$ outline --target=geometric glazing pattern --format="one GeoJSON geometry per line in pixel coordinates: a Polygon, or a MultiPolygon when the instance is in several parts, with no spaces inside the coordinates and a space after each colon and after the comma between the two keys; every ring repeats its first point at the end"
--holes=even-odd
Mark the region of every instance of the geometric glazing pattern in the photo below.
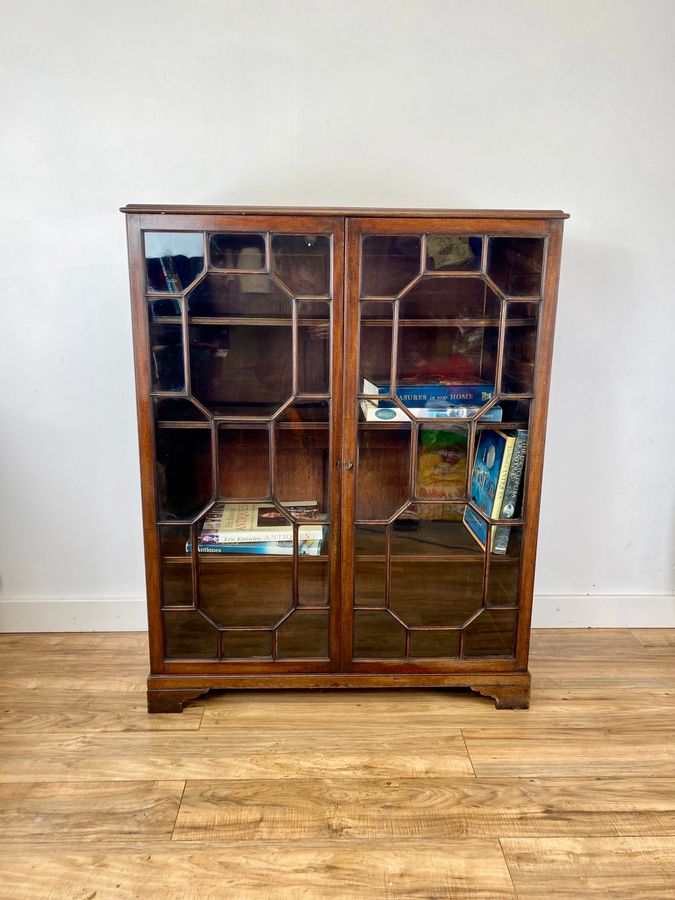
{"type": "Polygon", "coordinates": [[[543,239],[418,234],[403,236],[363,236],[361,248],[360,338],[359,375],[364,393],[359,395],[358,454],[356,473],[353,657],[359,659],[473,658],[483,656],[512,657],[517,622],[522,520],[513,517],[507,555],[487,554],[466,529],[461,517],[468,506],[484,521],[489,541],[498,521],[486,516],[470,497],[471,470],[480,430],[528,428],[529,404],[534,395],[534,370],[545,243],[543,239]],[[460,421],[448,418],[423,419],[401,400],[400,391],[413,385],[434,384],[494,385],[474,415],[460,421]],[[366,421],[368,396],[363,379],[381,388],[380,395],[397,413],[393,421],[366,421]],[[481,418],[494,406],[501,406],[505,420],[495,424],[481,418]]]}
{"type": "Polygon", "coordinates": [[[162,560],[162,603],[167,657],[179,659],[278,660],[328,657],[330,560],[325,549],[319,557],[303,556],[299,551],[309,519],[291,515],[283,503],[308,500],[317,502],[311,519],[325,525],[328,545],[334,524],[330,507],[331,441],[331,236],[218,232],[146,236],[147,296],[158,494],[157,522],[162,560]],[[203,518],[220,500],[268,502],[286,520],[293,535],[293,555],[199,554],[197,544],[203,518]]]}

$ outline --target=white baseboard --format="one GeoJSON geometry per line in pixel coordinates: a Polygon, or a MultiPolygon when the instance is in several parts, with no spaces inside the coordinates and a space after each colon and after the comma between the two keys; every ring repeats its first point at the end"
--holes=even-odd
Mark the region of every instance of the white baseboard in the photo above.
{"type": "MultiPolygon", "coordinates": [[[[146,607],[144,598],[106,598],[102,599],[48,598],[33,599],[23,598],[0,600],[0,633],[36,632],[143,631],[147,628],[146,607]]],[[[534,604],[533,627],[544,628],[614,628],[675,627],[675,594],[648,595],[536,595],[534,604]]]]}

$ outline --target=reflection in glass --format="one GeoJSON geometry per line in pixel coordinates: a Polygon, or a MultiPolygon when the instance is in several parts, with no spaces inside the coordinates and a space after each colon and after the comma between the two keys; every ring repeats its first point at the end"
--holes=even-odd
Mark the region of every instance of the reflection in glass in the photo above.
{"type": "Polygon", "coordinates": [[[482,249],[483,239],[479,237],[471,237],[455,235],[448,236],[429,234],[427,238],[427,247],[425,267],[427,271],[479,271],[481,266],[482,249]]]}
{"type": "Polygon", "coordinates": [[[304,319],[298,324],[298,392],[310,394],[324,394],[329,392],[330,386],[330,308],[328,303],[315,302],[322,315],[320,320],[316,315],[311,317],[310,324],[304,319]]]}
{"type": "Polygon", "coordinates": [[[185,379],[183,353],[182,328],[180,324],[158,324],[151,322],[149,327],[150,339],[150,353],[151,383],[153,391],[182,391],[185,387],[185,379]]]}
{"type": "Polygon", "coordinates": [[[463,277],[442,279],[425,276],[400,300],[400,320],[420,319],[479,318],[495,318],[499,317],[500,302],[497,296],[480,277],[463,277]]]}
{"type": "Polygon", "coordinates": [[[162,519],[181,518],[190,518],[203,509],[212,498],[211,445],[210,430],[197,428],[165,429],[157,428],[155,440],[159,515],[162,519]]]}
{"type": "Polygon", "coordinates": [[[436,384],[494,384],[495,376],[498,333],[498,327],[481,328],[477,327],[450,326],[427,327],[416,325],[412,327],[400,327],[398,337],[398,384],[413,385],[436,384]]]}
{"type": "Polygon", "coordinates": [[[363,391],[364,387],[363,383],[364,379],[374,385],[388,385],[391,379],[391,365],[393,310],[393,302],[365,301],[360,304],[360,336],[359,347],[360,369],[358,391],[363,391]]]}
{"type": "Polygon", "coordinates": [[[244,415],[269,416],[290,397],[292,386],[291,354],[292,350],[292,331],[291,327],[232,325],[190,326],[190,357],[193,395],[215,415],[244,415]]]}
{"type": "Polygon", "coordinates": [[[248,270],[265,270],[265,241],[263,235],[254,234],[215,233],[209,236],[209,252],[210,264],[213,268],[233,270],[239,269],[248,270]]]}
{"type": "Polygon", "coordinates": [[[145,232],[144,239],[148,290],[172,293],[179,293],[188,287],[202,271],[204,267],[204,240],[202,232],[145,232]]]}
{"type": "Polygon", "coordinates": [[[272,270],[295,296],[327,296],[330,291],[330,237],[326,235],[309,235],[273,234],[272,239],[272,270]]]}
{"type": "Polygon", "coordinates": [[[508,296],[540,296],[541,290],[544,249],[544,238],[492,237],[489,242],[487,273],[501,290],[508,296]]]}
{"type": "Polygon", "coordinates": [[[362,238],[362,273],[361,296],[395,296],[420,273],[420,254],[421,240],[419,236],[381,236],[369,235],[362,238]]]}
{"type": "MultiPolygon", "coordinates": [[[[538,330],[535,317],[533,324],[525,324],[532,322],[531,318],[521,320],[515,319],[518,324],[510,324],[505,328],[504,353],[502,372],[502,393],[507,394],[533,393],[534,387],[534,381],[538,330]]],[[[516,303],[507,303],[507,316],[511,316],[512,310],[523,305],[516,303]]]]}
{"type": "Polygon", "coordinates": [[[234,274],[210,273],[187,296],[188,314],[192,317],[254,317],[290,320],[292,313],[292,300],[267,274],[234,274]]]}
{"type": "Polygon", "coordinates": [[[445,504],[415,503],[406,508],[403,514],[392,523],[392,556],[450,557],[457,556],[474,556],[481,560],[483,556],[483,552],[462,521],[463,513],[466,507],[462,504],[445,504]]]}

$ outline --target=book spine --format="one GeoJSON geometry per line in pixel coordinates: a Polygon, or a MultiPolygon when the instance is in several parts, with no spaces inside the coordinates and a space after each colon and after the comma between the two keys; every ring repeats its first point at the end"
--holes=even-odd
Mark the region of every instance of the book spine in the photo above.
{"type": "MultiPolygon", "coordinates": [[[[528,431],[520,429],[517,433],[512,459],[504,494],[501,510],[499,514],[500,519],[513,518],[524,467],[528,445],[528,431]]],[[[493,552],[499,554],[506,554],[511,527],[505,525],[495,526],[494,533],[493,552]]]]}
{"type": "MultiPolygon", "coordinates": [[[[283,542],[282,546],[280,542],[264,542],[239,545],[207,544],[199,543],[197,549],[199,553],[223,554],[266,555],[274,555],[291,556],[293,552],[292,542],[283,542]]],[[[312,541],[307,545],[300,543],[298,549],[298,555],[319,556],[321,552],[321,542],[312,541]]],[[[185,547],[186,553],[191,554],[193,545],[188,541],[185,547]]]]}
{"type": "MultiPolygon", "coordinates": [[[[461,384],[451,385],[434,384],[430,385],[422,385],[398,386],[396,393],[401,402],[410,406],[417,406],[424,405],[430,401],[457,404],[483,405],[494,396],[494,385],[488,384],[461,384]]],[[[388,394],[390,389],[389,385],[378,386],[378,393],[383,394],[388,394]]],[[[393,401],[381,400],[380,405],[385,406],[391,406],[393,401]]]]}
{"type": "MultiPolygon", "coordinates": [[[[479,412],[480,407],[458,407],[441,409],[409,407],[409,413],[421,419],[462,419],[474,417],[479,412]]],[[[369,404],[365,407],[362,405],[366,421],[409,421],[409,416],[399,408],[378,408],[364,400],[362,404],[369,404]]],[[[479,421],[501,422],[503,417],[503,409],[496,406],[490,408],[480,417],[479,421]]]]}
{"type": "MultiPolygon", "coordinates": [[[[507,436],[499,476],[497,483],[493,505],[491,513],[491,518],[495,519],[500,517],[505,491],[516,439],[512,437],[507,436]]],[[[490,549],[494,551],[494,544],[496,527],[492,527],[490,549]]]]}

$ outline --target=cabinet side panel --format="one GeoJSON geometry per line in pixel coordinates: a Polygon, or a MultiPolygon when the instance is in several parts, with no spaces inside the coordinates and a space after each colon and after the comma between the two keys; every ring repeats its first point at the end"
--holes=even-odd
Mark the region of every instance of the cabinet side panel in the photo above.
{"type": "Polygon", "coordinates": [[[128,215],[127,220],[127,232],[129,264],[136,391],[143,521],[151,673],[163,672],[164,645],[163,630],[160,606],[160,576],[158,538],[156,526],[156,502],[154,472],[154,438],[150,395],[148,322],[145,307],[145,263],[139,215],[128,215]]]}
{"type": "Polygon", "coordinates": [[[550,226],[545,265],[542,311],[539,328],[534,389],[534,399],[531,413],[525,496],[523,506],[523,515],[525,523],[523,538],[524,545],[519,588],[519,614],[516,649],[518,668],[526,668],[528,660],[541,492],[551,368],[562,243],[563,221],[552,221],[550,226]]]}

